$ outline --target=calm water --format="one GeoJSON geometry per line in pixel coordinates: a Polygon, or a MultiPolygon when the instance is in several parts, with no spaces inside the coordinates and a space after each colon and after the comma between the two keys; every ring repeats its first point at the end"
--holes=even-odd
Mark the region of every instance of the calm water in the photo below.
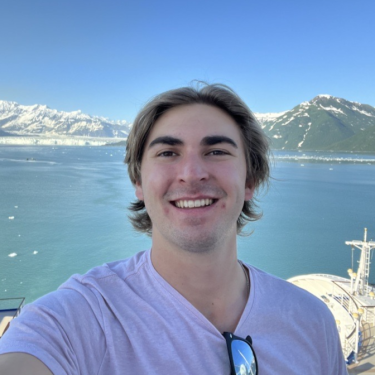
{"type": "MultiPolygon", "coordinates": [[[[30,301],[56,288],[73,273],[83,273],[95,265],[130,256],[136,252],[150,247],[150,239],[133,231],[127,219],[127,206],[134,197],[134,191],[128,179],[126,168],[123,163],[124,148],[104,147],[23,147],[1,146],[0,151],[0,298],[24,296],[30,301]]],[[[343,243],[347,240],[362,239],[364,226],[368,228],[368,238],[375,238],[375,155],[279,153],[275,154],[274,178],[268,191],[260,196],[260,204],[265,215],[261,221],[249,225],[247,229],[255,231],[251,236],[239,238],[239,257],[267,271],[284,278],[306,273],[328,273],[346,276],[346,270],[352,265],[352,251],[343,243]]],[[[375,265],[373,265],[371,281],[375,281],[375,265]]],[[[355,263],[359,252],[355,251],[354,258],[355,263]]]]}

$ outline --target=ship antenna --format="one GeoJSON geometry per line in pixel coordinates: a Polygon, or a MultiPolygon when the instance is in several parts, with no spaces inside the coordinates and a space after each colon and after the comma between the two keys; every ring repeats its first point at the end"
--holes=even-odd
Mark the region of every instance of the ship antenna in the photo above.
{"type": "Polygon", "coordinates": [[[354,290],[351,290],[351,293],[363,295],[368,296],[369,291],[368,282],[370,273],[370,269],[371,259],[370,261],[371,250],[375,249],[375,242],[371,241],[367,242],[367,227],[364,230],[364,241],[358,241],[357,240],[351,241],[346,241],[345,244],[358,248],[361,252],[359,263],[358,270],[355,276],[354,290]]]}

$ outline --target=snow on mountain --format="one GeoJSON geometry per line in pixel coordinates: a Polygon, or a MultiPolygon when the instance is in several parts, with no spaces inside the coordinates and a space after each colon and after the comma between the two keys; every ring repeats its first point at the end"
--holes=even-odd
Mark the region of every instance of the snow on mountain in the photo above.
{"type": "MultiPolygon", "coordinates": [[[[262,125],[266,133],[272,141],[272,147],[276,149],[303,150],[314,150],[335,149],[335,144],[346,140],[345,146],[347,150],[364,149],[357,143],[364,138],[356,135],[362,132],[368,132],[369,136],[375,129],[375,108],[369,105],[348,101],[344,99],[324,94],[326,95],[318,95],[308,102],[304,102],[272,120],[263,123],[262,125]],[[353,139],[352,143],[348,140],[353,139]]],[[[365,150],[375,150],[375,145],[371,146],[369,143],[365,150]]]]}
{"type": "Polygon", "coordinates": [[[86,137],[127,138],[129,131],[129,124],[125,121],[113,121],[106,118],[84,114],[80,110],[69,112],[59,111],[49,108],[45,105],[37,105],[26,106],[13,102],[0,100],[0,130],[4,131],[12,135],[32,135],[55,136],[82,136],[86,137]]]}
{"type": "MultiPolygon", "coordinates": [[[[271,147],[275,149],[296,150],[321,150],[334,149],[346,151],[368,151],[375,152],[375,108],[369,105],[349,101],[326,94],[316,96],[312,100],[303,102],[290,110],[276,113],[253,113],[272,142],[271,147]]],[[[17,103],[0,100],[0,136],[3,143],[16,142],[28,142],[34,145],[41,142],[38,138],[56,139],[55,144],[62,142],[60,137],[69,137],[77,142],[86,143],[82,138],[127,138],[131,125],[124,121],[113,121],[103,117],[91,116],[78,111],[66,112],[51,109],[44,105],[23,106],[17,103]],[[36,138],[27,140],[27,136],[36,138]],[[15,136],[19,137],[18,141],[15,136]]]]}
{"type": "Polygon", "coordinates": [[[269,123],[274,121],[279,117],[283,115],[286,111],[282,112],[274,113],[254,113],[255,116],[259,122],[261,124],[262,128],[266,127],[269,123]]]}
{"type": "Polygon", "coordinates": [[[320,94],[319,96],[318,94],[316,98],[322,98],[329,99],[334,98],[330,95],[326,94],[320,94]]]}

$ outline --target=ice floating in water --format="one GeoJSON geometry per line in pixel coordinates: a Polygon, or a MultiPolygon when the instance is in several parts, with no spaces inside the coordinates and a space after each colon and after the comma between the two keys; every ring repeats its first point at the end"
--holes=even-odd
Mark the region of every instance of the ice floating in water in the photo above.
{"type": "Polygon", "coordinates": [[[34,251],[33,253],[34,255],[39,253],[37,252],[39,251],[34,251]]]}
{"type": "Polygon", "coordinates": [[[9,216],[9,220],[13,220],[14,218],[14,216],[9,216]]]}
{"type": "Polygon", "coordinates": [[[17,256],[17,253],[13,252],[15,253],[11,253],[7,255],[10,257],[14,257],[17,256]]]}
{"type": "Polygon", "coordinates": [[[276,160],[280,160],[299,161],[299,162],[306,161],[329,162],[336,162],[340,163],[344,162],[355,163],[361,163],[374,164],[375,160],[372,156],[359,156],[345,157],[333,155],[327,155],[323,156],[317,155],[310,155],[304,154],[300,155],[286,154],[279,155],[275,153],[274,157],[276,160]]]}

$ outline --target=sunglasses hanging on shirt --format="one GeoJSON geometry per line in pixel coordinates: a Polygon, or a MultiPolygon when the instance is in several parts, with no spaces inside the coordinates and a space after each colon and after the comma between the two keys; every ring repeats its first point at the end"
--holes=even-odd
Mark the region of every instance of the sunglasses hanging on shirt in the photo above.
{"type": "Polygon", "coordinates": [[[231,375],[259,375],[257,361],[254,351],[252,347],[252,341],[249,335],[245,340],[228,332],[224,332],[223,335],[226,340],[227,346],[231,367],[231,375]]]}

